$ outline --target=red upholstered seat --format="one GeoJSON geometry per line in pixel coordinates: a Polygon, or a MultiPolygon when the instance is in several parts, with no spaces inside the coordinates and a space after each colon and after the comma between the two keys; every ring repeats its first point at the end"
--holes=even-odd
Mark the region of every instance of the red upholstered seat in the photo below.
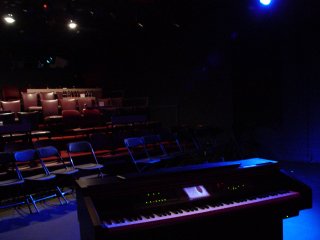
{"type": "Polygon", "coordinates": [[[24,111],[41,111],[42,109],[42,108],[38,103],[38,95],[37,93],[33,93],[21,92],[21,94],[23,102],[24,111]]]}
{"type": "Polygon", "coordinates": [[[2,97],[4,101],[19,100],[20,98],[20,92],[18,87],[16,86],[10,85],[6,85],[2,87],[2,97]]]}
{"type": "Polygon", "coordinates": [[[42,109],[43,116],[46,117],[54,116],[59,115],[58,100],[56,99],[52,100],[43,100],[41,101],[42,109]]]}
{"type": "Polygon", "coordinates": [[[62,110],[62,121],[65,129],[69,129],[76,128],[80,127],[81,119],[81,114],[78,110],[74,110],[70,109],[71,110],[62,110]]]}
{"type": "Polygon", "coordinates": [[[82,126],[83,127],[94,127],[103,125],[103,117],[99,109],[85,109],[81,112],[83,113],[82,126]]]}
{"type": "Polygon", "coordinates": [[[60,99],[60,102],[62,110],[76,110],[77,108],[77,100],[74,98],[64,98],[60,99]]]}
{"type": "Polygon", "coordinates": [[[58,99],[53,99],[55,100],[43,100],[41,101],[42,107],[42,113],[44,122],[45,122],[51,131],[57,131],[62,129],[59,129],[59,128],[62,123],[62,116],[59,112],[58,99]]]}
{"type": "Polygon", "coordinates": [[[41,101],[44,100],[51,100],[55,99],[55,95],[54,92],[40,92],[39,95],[41,101]]]}
{"type": "Polygon", "coordinates": [[[13,101],[1,101],[1,103],[3,111],[14,112],[17,117],[17,113],[21,111],[21,101],[19,100],[15,100],[13,101]]]}

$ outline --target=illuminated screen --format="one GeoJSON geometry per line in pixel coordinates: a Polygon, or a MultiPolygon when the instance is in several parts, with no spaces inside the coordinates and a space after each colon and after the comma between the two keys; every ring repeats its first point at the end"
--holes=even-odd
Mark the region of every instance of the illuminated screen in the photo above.
{"type": "Polygon", "coordinates": [[[205,186],[199,185],[198,186],[194,186],[185,188],[183,188],[184,191],[188,196],[190,200],[206,197],[210,196],[210,195],[204,187],[205,186]]]}

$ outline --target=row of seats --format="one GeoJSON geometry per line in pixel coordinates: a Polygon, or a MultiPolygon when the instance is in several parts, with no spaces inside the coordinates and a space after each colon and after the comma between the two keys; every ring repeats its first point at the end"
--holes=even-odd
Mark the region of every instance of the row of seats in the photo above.
{"type": "MultiPolygon", "coordinates": [[[[57,99],[53,100],[43,100],[42,103],[41,110],[37,110],[37,108],[28,108],[28,110],[23,112],[19,111],[21,107],[13,105],[20,105],[19,100],[9,102],[5,102],[3,109],[6,111],[0,112],[0,121],[3,124],[19,123],[21,118],[25,119],[29,115],[35,115],[33,123],[37,123],[39,125],[32,124],[33,130],[38,129],[41,122],[41,128],[53,132],[58,133],[65,129],[84,128],[103,126],[111,123],[113,125],[126,124],[130,124],[138,122],[147,122],[148,120],[146,114],[135,114],[119,115],[113,112],[110,116],[104,110],[100,108],[89,107],[90,105],[81,110],[77,108],[76,102],[81,99],[62,99],[61,106],[59,104],[57,99]],[[11,103],[12,107],[8,107],[11,103]]],[[[81,132],[76,130],[75,134],[81,132]]]]}
{"type": "Polygon", "coordinates": [[[148,171],[152,169],[177,166],[188,164],[194,164],[199,163],[199,158],[195,155],[193,150],[181,145],[180,141],[177,135],[173,133],[169,132],[162,132],[159,134],[149,134],[141,136],[135,137],[124,138],[124,144],[127,149],[132,161],[135,165],[138,172],[148,171]]]}
{"type": "Polygon", "coordinates": [[[157,124],[149,122],[146,115],[136,115],[114,116],[111,117],[111,122],[107,122],[103,115],[101,113],[99,109],[89,108],[82,111],[74,110],[63,110],[61,115],[56,115],[48,116],[43,120],[41,117],[41,113],[37,111],[27,112],[18,112],[15,114],[12,112],[8,112],[0,113],[0,120],[3,125],[0,129],[0,133],[1,137],[4,142],[25,138],[32,138],[44,136],[48,137],[53,136],[88,134],[92,132],[101,131],[108,131],[120,127],[123,129],[135,128],[139,125],[146,128],[155,126],[157,124]]]}
{"type": "Polygon", "coordinates": [[[22,100],[1,101],[1,107],[3,111],[10,111],[14,112],[27,111],[39,111],[43,112],[45,116],[50,114],[49,109],[53,110],[57,112],[61,110],[77,109],[80,110],[86,107],[94,107],[95,102],[93,97],[77,98],[78,99],[72,98],[66,98],[58,99],[54,98],[50,99],[43,99],[39,102],[38,102],[36,94],[28,93],[22,93],[22,100]]]}
{"type": "Polygon", "coordinates": [[[18,142],[15,144],[8,144],[0,155],[0,166],[1,172],[0,191],[8,193],[4,200],[10,199],[14,201],[3,205],[3,207],[13,206],[15,204],[27,204],[31,213],[31,205],[35,208],[38,213],[39,210],[36,203],[50,197],[58,197],[68,202],[65,196],[65,189],[73,188],[74,180],[83,177],[101,177],[107,174],[121,174],[121,172],[109,170],[117,164],[130,165],[131,169],[129,171],[139,172],[152,170],[152,169],[186,164],[187,154],[183,149],[175,135],[154,134],[150,134],[138,137],[130,137],[122,139],[124,148],[120,159],[115,157],[116,154],[108,150],[112,147],[112,139],[105,133],[96,133],[90,135],[89,140],[82,140],[66,143],[66,154],[63,153],[63,148],[60,143],[51,139],[46,139],[38,140],[32,143],[18,142]]]}
{"type": "Polygon", "coordinates": [[[31,214],[32,210],[30,204],[32,204],[36,211],[39,212],[36,202],[52,197],[57,197],[63,199],[67,204],[68,202],[65,196],[67,192],[63,189],[73,188],[74,179],[81,177],[101,177],[103,174],[101,170],[104,166],[99,163],[90,142],[86,141],[76,141],[67,144],[67,148],[68,158],[63,158],[57,148],[52,145],[23,149],[11,152],[0,152],[0,165],[1,173],[0,188],[2,199],[5,203],[1,207],[13,206],[19,204],[27,204],[31,214]],[[79,157],[80,152],[84,158],[79,157]]]}
{"type": "Polygon", "coordinates": [[[43,111],[45,116],[51,113],[47,110],[51,105],[50,109],[55,111],[64,110],[81,110],[88,107],[90,108],[93,107],[100,108],[105,110],[107,109],[114,112],[122,108],[125,108],[137,111],[139,109],[145,111],[148,106],[148,97],[130,98],[126,99],[122,97],[107,98],[85,97],[66,97],[60,96],[53,92],[47,92],[33,93],[21,92],[21,98],[13,100],[5,100],[1,101],[1,107],[3,111],[11,111],[15,112],[24,111],[43,111]]]}
{"type": "MultiPolygon", "coordinates": [[[[111,116],[118,115],[135,115],[139,114],[144,115],[148,113],[148,97],[137,97],[125,98],[123,95],[106,97],[99,94],[95,96],[91,95],[76,93],[78,94],[68,95],[62,93],[64,93],[63,89],[49,90],[33,89],[34,92],[25,91],[12,86],[2,87],[2,101],[0,101],[0,110],[6,112],[13,112],[17,115],[18,112],[36,111],[40,112],[45,121],[56,121],[59,117],[61,119],[62,111],[67,110],[77,110],[81,112],[83,109],[90,108],[94,108],[98,109],[105,120],[110,121],[111,116]]],[[[75,91],[67,91],[71,93],[75,91]]]]}
{"type": "Polygon", "coordinates": [[[40,121],[40,114],[37,112],[17,112],[17,114],[10,112],[2,112],[0,115],[1,126],[0,127],[0,134],[2,142],[14,141],[20,139],[31,141],[31,139],[35,138],[46,137],[50,137],[51,133],[49,129],[41,128],[39,127],[40,121]]]}
{"type": "MultiPolygon", "coordinates": [[[[0,190],[9,193],[6,189],[15,188],[13,192],[18,196],[22,203],[32,204],[37,211],[36,202],[42,200],[44,196],[37,198],[38,192],[33,185],[37,180],[33,177],[31,173],[45,178],[52,179],[53,184],[49,184],[54,196],[64,199],[64,190],[66,186],[72,187],[74,180],[80,177],[101,177],[107,174],[116,175],[134,171],[138,173],[166,167],[177,166],[200,163],[208,161],[208,156],[204,156],[204,151],[209,150],[203,146],[199,146],[201,138],[217,136],[217,131],[213,134],[202,128],[195,132],[193,128],[192,134],[190,138],[182,134],[182,129],[174,133],[169,131],[162,131],[156,134],[150,133],[144,135],[128,136],[122,138],[122,149],[115,151],[113,135],[102,132],[91,134],[88,139],[76,141],[67,142],[65,146],[61,146],[61,142],[52,139],[38,140],[32,143],[32,145],[15,148],[6,147],[3,151],[11,156],[11,163],[13,171],[8,171],[8,161],[6,157],[0,157],[1,166],[1,178],[17,173],[16,177],[10,180],[0,180],[0,190]],[[43,173],[38,173],[41,168],[43,173]],[[20,186],[32,186],[31,188],[20,186]]],[[[9,197],[9,199],[17,200],[17,198],[9,197]]]]}
{"type": "Polygon", "coordinates": [[[61,116],[62,111],[76,110],[81,112],[83,109],[90,108],[93,106],[92,100],[87,98],[81,99],[62,99],[58,101],[58,99],[46,100],[41,100],[41,106],[36,105],[32,105],[32,102],[26,105],[26,101],[24,107],[22,107],[20,100],[8,101],[1,101],[2,111],[9,113],[14,113],[16,117],[18,113],[23,111],[26,112],[31,112],[36,111],[40,113],[44,120],[53,116],[61,116]]]}

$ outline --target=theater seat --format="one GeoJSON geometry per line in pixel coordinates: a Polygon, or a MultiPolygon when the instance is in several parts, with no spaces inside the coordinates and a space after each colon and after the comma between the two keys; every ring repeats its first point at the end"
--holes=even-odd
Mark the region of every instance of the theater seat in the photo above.
{"type": "Polygon", "coordinates": [[[21,92],[22,99],[23,103],[23,107],[24,111],[41,111],[42,109],[42,108],[38,103],[38,93],[33,93],[21,92]]]}

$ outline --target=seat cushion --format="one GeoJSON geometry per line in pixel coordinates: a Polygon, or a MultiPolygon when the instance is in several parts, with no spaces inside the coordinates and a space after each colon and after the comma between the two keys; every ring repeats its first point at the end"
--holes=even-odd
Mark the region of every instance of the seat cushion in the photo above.
{"type": "Polygon", "coordinates": [[[78,169],[68,168],[64,168],[62,169],[58,169],[51,172],[53,173],[59,175],[57,174],[66,175],[70,175],[74,174],[78,172],[78,169]]]}
{"type": "Polygon", "coordinates": [[[1,181],[0,182],[0,187],[11,186],[20,184],[24,183],[24,180],[18,179],[9,179],[1,181]]]}
{"type": "Polygon", "coordinates": [[[28,177],[25,177],[26,180],[33,181],[45,181],[50,180],[56,177],[56,175],[52,174],[48,175],[44,174],[39,174],[37,175],[32,176],[28,177]]]}
{"type": "Polygon", "coordinates": [[[75,166],[77,169],[84,170],[93,170],[103,168],[103,165],[99,164],[89,163],[87,164],[83,164],[75,166]]]}

